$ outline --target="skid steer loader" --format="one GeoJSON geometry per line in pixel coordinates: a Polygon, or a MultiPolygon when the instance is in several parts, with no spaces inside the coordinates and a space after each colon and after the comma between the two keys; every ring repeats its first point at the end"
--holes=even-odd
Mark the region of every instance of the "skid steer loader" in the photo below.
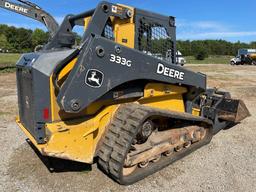
{"type": "Polygon", "coordinates": [[[60,27],[52,17],[37,6],[26,1],[21,1],[26,4],[13,4],[9,1],[1,0],[2,6],[9,7],[17,12],[26,10],[26,16],[39,18],[49,29],[52,35],[49,41],[40,52],[24,54],[17,63],[17,76],[19,115],[17,123],[34,145],[43,155],[92,164],[96,162],[101,170],[118,183],[127,185],[138,181],[209,143],[214,135],[224,128],[233,126],[250,115],[243,101],[232,99],[229,93],[207,88],[205,75],[188,70],[175,64],[176,58],[176,37],[175,18],[162,15],[123,5],[101,2],[96,8],[77,15],[67,15],[60,27]],[[72,31],[76,25],[84,27],[84,34],[80,45],[75,47],[75,36],[72,31]]]}

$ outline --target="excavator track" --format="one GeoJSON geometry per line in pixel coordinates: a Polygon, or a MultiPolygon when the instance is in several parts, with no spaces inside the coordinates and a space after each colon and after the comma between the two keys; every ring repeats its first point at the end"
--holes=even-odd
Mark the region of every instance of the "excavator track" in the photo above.
{"type": "Polygon", "coordinates": [[[158,171],[172,163],[180,159],[201,147],[207,144],[211,141],[213,135],[210,122],[206,119],[200,117],[196,117],[185,113],[174,112],[148,107],[132,103],[121,105],[120,107],[114,116],[112,121],[109,126],[101,144],[98,150],[98,164],[101,170],[117,182],[124,185],[130,185],[158,171]],[[162,118],[179,122],[180,123],[184,123],[184,127],[168,128],[168,125],[162,125],[154,129],[147,138],[148,139],[139,142],[142,127],[146,121],[147,127],[150,127],[151,119],[158,120],[162,118]],[[163,141],[159,140],[159,136],[162,136],[163,141]]]}

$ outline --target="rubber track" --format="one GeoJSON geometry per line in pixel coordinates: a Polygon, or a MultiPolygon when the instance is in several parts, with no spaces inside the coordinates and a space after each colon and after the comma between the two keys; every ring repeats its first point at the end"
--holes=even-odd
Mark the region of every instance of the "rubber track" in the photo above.
{"type": "MultiPolygon", "coordinates": [[[[108,128],[108,130],[103,140],[102,146],[100,148],[98,152],[98,156],[99,158],[98,162],[100,166],[106,174],[112,174],[117,175],[117,172],[112,170],[114,169],[109,167],[111,163],[113,166],[113,161],[117,160],[119,155],[116,154],[120,154],[120,158],[124,153],[124,148],[128,145],[124,138],[128,139],[132,137],[136,132],[139,120],[132,122],[136,125],[131,130],[129,126],[125,120],[123,119],[127,120],[135,111],[138,107],[139,106],[131,105],[126,105],[120,107],[117,112],[108,128]],[[114,160],[112,156],[116,156],[114,158],[114,160]],[[121,139],[119,139],[120,137],[121,135],[121,139]]],[[[130,124],[131,120],[127,122],[130,124]]]]}
{"type": "MultiPolygon", "coordinates": [[[[129,178],[125,179],[122,175],[122,170],[125,158],[131,145],[139,130],[140,125],[149,117],[153,114],[158,115],[169,117],[173,117],[177,116],[177,118],[186,120],[203,121],[203,119],[197,118],[188,114],[165,111],[143,106],[138,104],[124,104],[119,108],[110,124],[107,129],[107,132],[104,138],[101,146],[98,152],[98,164],[100,169],[106,174],[116,181],[121,184],[131,184],[149,175],[149,173],[139,174],[133,178],[129,178]]],[[[151,170],[150,172],[155,172],[151,170]]]]}

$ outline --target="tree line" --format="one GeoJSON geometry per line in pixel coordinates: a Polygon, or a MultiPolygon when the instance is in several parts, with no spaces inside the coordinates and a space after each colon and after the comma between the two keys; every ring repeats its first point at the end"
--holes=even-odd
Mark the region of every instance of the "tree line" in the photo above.
{"type": "MultiPolygon", "coordinates": [[[[17,53],[21,53],[30,52],[34,50],[38,45],[43,45],[47,43],[49,38],[49,33],[39,29],[32,30],[23,28],[19,28],[11,26],[5,25],[0,24],[0,49],[3,52],[8,50],[8,52],[17,53]]],[[[81,37],[76,33],[75,32],[76,37],[76,41],[78,44],[81,40],[81,37]]]]}
{"type": "Polygon", "coordinates": [[[34,50],[34,49],[37,45],[41,45],[46,43],[49,37],[49,36],[48,32],[44,32],[44,31],[40,29],[30,30],[31,29],[18,28],[11,26],[4,25],[0,25],[0,49],[4,50],[8,50],[8,52],[19,53],[30,52],[34,50]]]}
{"type": "Polygon", "coordinates": [[[251,49],[256,49],[256,42],[247,43],[239,42],[241,41],[235,42],[230,42],[223,40],[202,40],[188,41],[190,40],[184,41],[179,41],[181,40],[177,41],[177,49],[185,56],[196,56],[200,53],[202,53],[206,55],[236,55],[238,51],[238,49],[246,48],[251,49]]]}
{"type": "MultiPolygon", "coordinates": [[[[49,37],[49,33],[44,31],[40,29],[30,30],[31,29],[18,28],[11,26],[4,25],[0,25],[0,50],[7,50],[10,52],[20,53],[33,51],[37,45],[42,45],[47,43],[49,37]]],[[[203,55],[204,57],[208,55],[236,55],[239,48],[249,48],[256,49],[256,41],[251,43],[235,42],[230,42],[223,40],[202,40],[188,41],[190,40],[185,41],[177,40],[177,49],[185,56],[193,56],[203,55]]],[[[82,39],[77,34],[77,41],[80,41],[82,39]]]]}

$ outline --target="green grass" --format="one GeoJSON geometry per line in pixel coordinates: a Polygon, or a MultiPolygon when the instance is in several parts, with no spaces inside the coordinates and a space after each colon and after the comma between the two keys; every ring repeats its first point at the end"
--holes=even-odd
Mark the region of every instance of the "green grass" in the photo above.
{"type": "Polygon", "coordinates": [[[0,53],[0,72],[8,72],[13,71],[12,68],[14,68],[16,63],[20,57],[20,54],[6,53],[0,53]]]}
{"type": "Polygon", "coordinates": [[[210,56],[204,60],[200,61],[201,60],[197,60],[193,57],[195,56],[189,56],[185,57],[187,62],[187,64],[228,64],[230,63],[230,59],[231,59],[235,56],[217,56],[219,55],[213,56],[214,55],[210,56]]]}

